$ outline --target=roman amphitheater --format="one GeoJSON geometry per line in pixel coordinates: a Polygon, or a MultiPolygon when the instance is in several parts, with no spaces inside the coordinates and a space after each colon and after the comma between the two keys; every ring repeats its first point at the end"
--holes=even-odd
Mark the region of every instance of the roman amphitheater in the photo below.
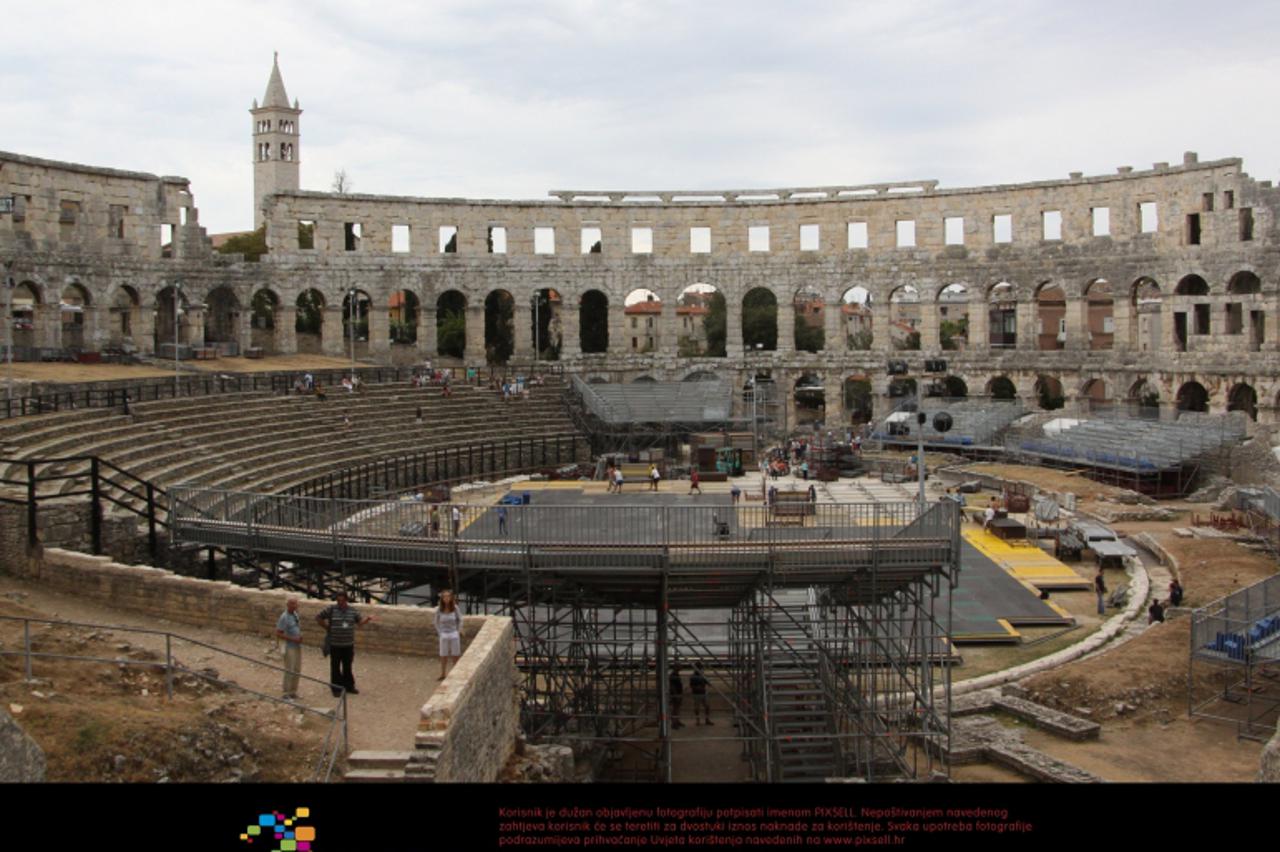
{"type": "MultiPolygon", "coordinates": [[[[1271,431],[1280,401],[1280,192],[1232,159],[1182,161],[1029,183],[948,189],[933,181],[731,190],[556,190],[528,202],[302,191],[301,111],[276,68],[250,117],[254,218],[267,250],[254,258],[215,250],[187,180],[0,152],[0,261],[9,287],[8,390],[0,426],[6,618],[0,638],[6,697],[39,732],[41,700],[30,697],[33,649],[67,649],[58,624],[33,622],[56,608],[95,623],[194,631],[221,648],[260,646],[291,592],[318,599],[346,589],[379,617],[357,639],[372,682],[390,694],[400,662],[434,654],[434,593],[459,588],[468,612],[462,661],[438,686],[430,676],[375,711],[344,697],[321,718],[344,729],[316,746],[322,779],[344,762],[351,780],[639,779],[1252,780],[1261,760],[1274,780],[1275,656],[1280,643],[1280,493],[1271,431]],[[696,664],[707,672],[716,726],[682,724],[675,684],[696,664]],[[1067,557],[1082,521],[1108,524],[1138,548],[1078,541],[1098,566],[1067,557]],[[1176,578],[1188,591],[1148,630],[1148,605],[1176,578]],[[995,494],[1010,541],[961,507],[984,509],[995,494]],[[1183,738],[1203,760],[1173,759],[1157,743],[1183,738]],[[917,445],[928,448],[929,485],[916,501],[917,445]],[[1095,609],[1094,573],[1125,595],[1095,609]],[[601,481],[616,464],[627,486],[620,498],[601,481]],[[1156,761],[1137,771],[1131,752],[1155,749],[1156,761]],[[706,495],[679,481],[701,467],[706,495]]],[[[226,666],[278,705],[278,670],[226,666]]],[[[36,656],[40,677],[59,685],[61,662],[36,656]]],[[[165,657],[163,684],[196,677],[165,657]]],[[[303,601],[309,627],[323,602],[303,601]]]]}

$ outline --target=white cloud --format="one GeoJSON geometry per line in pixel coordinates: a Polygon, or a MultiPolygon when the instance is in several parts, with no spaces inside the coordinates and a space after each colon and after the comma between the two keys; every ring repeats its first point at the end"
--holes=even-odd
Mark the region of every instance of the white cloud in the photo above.
{"type": "Polygon", "coordinates": [[[1203,159],[1242,155],[1251,174],[1272,179],[1280,169],[1274,143],[1279,119],[1263,108],[1279,64],[1265,48],[1280,32],[1280,6],[1259,2],[1234,2],[1230,15],[1206,15],[1204,5],[1178,0],[1154,7],[1095,2],[809,2],[800,4],[471,0],[427,3],[387,0],[372,8],[330,0],[259,2],[243,0],[159,9],[150,3],[85,4],[55,1],[9,9],[8,27],[24,36],[9,43],[0,77],[0,115],[5,115],[5,148],[30,155],[191,177],[203,223],[213,231],[247,228],[252,216],[249,105],[263,95],[273,50],[279,50],[286,87],[301,104],[303,187],[327,190],[334,168],[345,167],[361,192],[474,197],[543,197],[549,188],[739,188],[939,178],[947,186],[1037,180],[1180,159],[1183,150],[1198,150],[1203,159]]]}

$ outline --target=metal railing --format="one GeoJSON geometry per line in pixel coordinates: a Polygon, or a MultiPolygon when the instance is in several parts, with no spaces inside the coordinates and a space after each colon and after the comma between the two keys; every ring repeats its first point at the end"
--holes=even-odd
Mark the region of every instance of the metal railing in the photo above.
{"type": "Polygon", "coordinates": [[[273,703],[286,705],[301,712],[313,714],[329,721],[321,752],[313,770],[311,782],[329,781],[339,753],[345,753],[348,745],[347,691],[340,686],[335,687],[328,682],[299,673],[298,677],[329,689],[336,688],[341,692],[332,711],[325,711],[255,690],[235,682],[212,676],[182,664],[173,653],[175,640],[199,648],[228,656],[284,675],[286,669],[199,640],[165,631],[103,624],[0,615],[0,621],[21,623],[24,641],[21,650],[0,650],[0,656],[22,657],[25,680],[31,681],[34,675],[33,661],[38,659],[89,662],[160,669],[164,671],[166,697],[173,699],[175,675],[179,673],[206,681],[237,689],[273,703]],[[127,657],[102,657],[87,655],[61,654],[35,650],[31,628],[33,624],[70,628],[80,628],[161,637],[164,641],[164,660],[140,660],[127,657]]]}

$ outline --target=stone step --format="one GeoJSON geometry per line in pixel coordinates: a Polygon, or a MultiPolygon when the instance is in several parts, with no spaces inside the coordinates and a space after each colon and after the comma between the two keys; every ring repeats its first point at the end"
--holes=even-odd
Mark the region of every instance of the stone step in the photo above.
{"type": "Polygon", "coordinates": [[[344,777],[347,782],[358,783],[379,783],[405,781],[405,773],[403,769],[398,770],[384,769],[354,769],[347,772],[344,777]]]}
{"type": "Polygon", "coordinates": [[[382,769],[403,770],[411,755],[411,751],[381,750],[358,750],[352,752],[347,759],[347,766],[352,769],[382,769]]]}

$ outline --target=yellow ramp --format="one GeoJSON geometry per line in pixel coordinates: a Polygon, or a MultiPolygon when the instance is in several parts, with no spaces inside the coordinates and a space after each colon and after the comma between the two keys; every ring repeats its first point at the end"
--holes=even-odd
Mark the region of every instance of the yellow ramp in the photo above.
{"type": "Polygon", "coordinates": [[[985,556],[1009,572],[1016,578],[1041,590],[1091,589],[1093,582],[1082,577],[1072,569],[1036,546],[1028,544],[1012,545],[984,530],[976,529],[963,531],[964,538],[985,556]]]}

